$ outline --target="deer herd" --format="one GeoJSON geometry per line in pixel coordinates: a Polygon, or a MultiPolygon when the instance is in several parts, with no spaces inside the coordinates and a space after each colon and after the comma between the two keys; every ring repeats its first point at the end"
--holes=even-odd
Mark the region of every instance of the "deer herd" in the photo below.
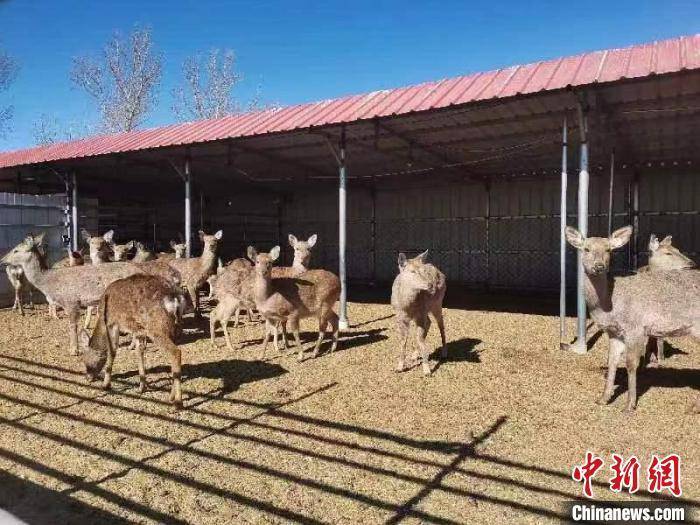
{"type": "MultiPolygon", "coordinates": [[[[291,267],[275,266],[281,252],[279,245],[264,253],[249,245],[246,256],[225,264],[216,255],[224,233],[220,230],[211,235],[198,232],[203,247],[200,257],[185,258],[185,244],[171,241],[171,253],[152,253],[142,242],[115,243],[113,230],[95,237],[83,229],[81,233],[89,259],[80,251],[70,251],[49,269],[42,234],[28,236],[0,260],[6,267],[7,276],[15,291],[14,307],[23,316],[22,291],[37,289],[47,298],[50,316],[58,317],[58,307],[64,311],[68,321],[68,348],[72,356],[82,354],[88,380],[102,379],[103,388],[110,389],[113,362],[122,336],[131,337],[130,348],[137,352],[141,393],[147,389],[144,351],[148,340],[166,352],[170,360],[172,380],[170,399],[175,407],[182,407],[181,374],[181,351],[176,343],[188,309],[201,318],[199,292],[208,285],[209,299],[216,303],[209,313],[210,341],[216,346],[216,329],[219,324],[230,352],[236,350],[228,327],[232,317],[236,328],[243,309],[251,322],[256,311],[265,327],[260,356],[263,360],[271,339],[276,350],[288,347],[288,330],[294,341],[300,362],[305,356],[299,333],[300,321],[309,318],[318,320],[318,333],[312,356],[318,356],[329,327],[331,334],[330,352],[338,347],[339,319],[333,308],[340,297],[341,281],[331,272],[311,267],[311,253],[318,240],[316,234],[303,241],[290,234],[287,239],[295,254],[291,267]],[[86,309],[84,328],[78,326],[81,310],[86,309]],[[90,334],[92,317],[97,318],[90,334]]],[[[700,341],[700,275],[693,262],[672,245],[670,236],[660,241],[651,235],[649,264],[631,275],[616,277],[610,275],[611,251],[628,244],[633,229],[629,226],[614,231],[608,238],[586,237],[570,226],[566,230],[567,241],[580,252],[585,274],[585,296],[590,315],[609,340],[607,379],[599,403],[607,404],[613,395],[618,364],[626,365],[628,380],[626,411],[634,411],[637,401],[637,371],[650,339],[657,341],[653,365],[664,360],[664,338],[688,335],[700,341]]],[[[427,260],[427,251],[409,260],[403,252],[398,255],[398,273],[392,287],[391,300],[399,336],[398,361],[395,370],[401,372],[420,364],[425,375],[432,373],[427,337],[432,315],[439,329],[443,359],[447,350],[442,305],[446,290],[446,276],[427,260]],[[415,335],[417,350],[408,360],[406,354],[411,327],[415,335]]],[[[700,413],[700,395],[690,411],[700,413]]]]}

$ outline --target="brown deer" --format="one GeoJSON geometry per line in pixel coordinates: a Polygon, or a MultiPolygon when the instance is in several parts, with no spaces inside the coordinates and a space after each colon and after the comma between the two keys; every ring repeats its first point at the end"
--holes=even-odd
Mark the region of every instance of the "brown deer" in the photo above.
{"type": "Polygon", "coordinates": [[[136,250],[134,257],[132,258],[132,262],[137,263],[145,262],[157,259],[156,258],[156,255],[151,251],[141,242],[135,242],[135,246],[136,250]]]}
{"type": "Polygon", "coordinates": [[[210,336],[212,344],[215,345],[215,334],[216,324],[219,323],[224,333],[226,343],[229,350],[234,351],[228,327],[229,319],[235,314],[234,327],[238,325],[239,309],[246,308],[250,320],[252,321],[251,311],[256,307],[253,297],[253,286],[254,282],[253,269],[249,262],[249,266],[229,264],[218,276],[214,283],[213,296],[218,302],[209,314],[210,322],[210,336]]]}
{"type": "MultiPolygon", "coordinates": [[[[598,404],[608,404],[613,395],[616,372],[619,361],[624,357],[628,375],[628,392],[625,412],[631,412],[636,408],[637,394],[637,370],[641,358],[644,354],[648,337],[667,337],[687,335],[700,340],[700,272],[683,270],[653,271],[638,273],[634,275],[614,278],[609,275],[611,251],[627,244],[633,230],[630,225],[614,231],[608,238],[594,237],[584,238],[576,228],[566,227],[566,240],[581,253],[585,277],[585,290],[586,302],[592,318],[599,327],[607,333],[610,341],[606,385],[598,404]]],[[[694,408],[700,408],[700,399],[694,408]]]]}
{"type": "Polygon", "coordinates": [[[43,234],[36,236],[30,235],[0,260],[2,262],[21,266],[28,281],[51,301],[63,307],[69,318],[69,351],[74,355],[78,354],[77,325],[81,307],[93,306],[98,303],[107,285],[116,280],[141,272],[137,266],[127,262],[91,265],[46,270],[42,268],[39,247],[43,238],[43,234]]]}
{"type": "Polygon", "coordinates": [[[67,256],[59,260],[51,266],[52,269],[59,268],[78,266],[85,265],[85,260],[81,249],[74,251],[67,247],[67,256]]]}
{"type": "Polygon", "coordinates": [[[216,255],[218,244],[223,235],[221,229],[211,236],[200,230],[199,237],[204,246],[201,257],[187,258],[177,258],[168,260],[168,264],[180,274],[181,280],[181,285],[186,288],[190,296],[196,317],[201,317],[201,313],[199,308],[198,293],[199,289],[203,286],[209,276],[215,272],[216,264],[216,255]]]}
{"type": "Polygon", "coordinates": [[[313,354],[314,358],[318,355],[328,324],[332,326],[333,336],[331,352],[336,350],[339,331],[338,317],[333,308],[340,295],[340,280],[336,275],[325,270],[310,270],[294,278],[284,278],[272,279],[272,269],[274,261],[278,259],[281,247],[276,246],[268,253],[259,253],[252,247],[248,247],[248,258],[255,263],[253,291],[256,308],[266,321],[266,331],[262,349],[263,358],[271,335],[279,323],[288,322],[297,344],[299,361],[303,359],[303,351],[299,335],[299,321],[305,318],[314,317],[318,319],[319,331],[313,354]]]}
{"type": "MultiPolygon", "coordinates": [[[[15,298],[12,310],[18,310],[21,315],[24,316],[24,310],[22,298],[24,289],[28,290],[30,308],[34,309],[33,296],[34,287],[27,281],[23,268],[19,265],[7,264],[5,270],[9,281],[15,292],[15,298]]],[[[42,244],[38,248],[40,259],[40,264],[42,269],[47,269],[47,258],[42,244]]],[[[54,304],[49,301],[49,312],[51,315],[51,308],[54,304]]]]}
{"type": "Polygon", "coordinates": [[[396,369],[397,372],[402,372],[412,365],[407,366],[405,359],[406,350],[411,324],[415,326],[418,345],[421,352],[420,359],[416,353],[413,361],[421,361],[424,375],[428,375],[432,372],[429,360],[430,353],[426,341],[430,325],[429,314],[432,314],[436,321],[440,332],[442,347],[442,358],[446,357],[446,339],[442,307],[444,297],[446,290],[446,282],[444,274],[433,265],[426,262],[428,250],[414,258],[407,259],[405,253],[399,253],[398,262],[399,272],[392,285],[391,303],[396,313],[396,321],[400,339],[400,353],[396,369]]]}
{"type": "Polygon", "coordinates": [[[171,240],[169,244],[173,251],[172,253],[164,253],[162,252],[158,254],[158,258],[167,259],[181,259],[185,258],[186,250],[186,244],[181,242],[179,243],[173,240],[171,240]]]}
{"type": "MultiPolygon", "coordinates": [[[[656,235],[652,234],[649,243],[649,262],[647,266],[642,267],[637,270],[638,272],[671,270],[682,269],[692,269],[696,268],[696,263],[681,253],[677,248],[672,245],[672,236],[667,236],[660,242],[656,235]]],[[[652,366],[664,360],[664,351],[665,343],[663,339],[657,338],[649,338],[656,341],[657,354],[651,354],[651,362],[652,366]]]]}
{"type": "Polygon", "coordinates": [[[154,344],[167,352],[170,360],[172,377],[170,400],[176,407],[182,407],[181,378],[181,351],[174,342],[178,312],[185,297],[167,282],[157,277],[148,275],[133,275],[126,278],[117,280],[108,285],[100,301],[97,324],[91,337],[84,329],[80,332],[79,341],[82,350],[88,378],[94,381],[104,369],[103,388],[110,389],[112,367],[119,344],[120,333],[131,334],[138,357],[140,392],[144,393],[147,387],[144,357],[147,336],[154,344]]]}

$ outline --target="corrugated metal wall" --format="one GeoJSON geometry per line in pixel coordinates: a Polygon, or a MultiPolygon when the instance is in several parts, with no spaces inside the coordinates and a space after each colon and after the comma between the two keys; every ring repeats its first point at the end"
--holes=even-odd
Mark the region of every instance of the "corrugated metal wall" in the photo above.
{"type": "MultiPolygon", "coordinates": [[[[0,253],[4,254],[19,243],[30,233],[45,232],[44,242],[50,263],[64,256],[62,238],[67,231],[64,223],[65,219],[65,195],[32,195],[9,193],[0,193],[0,253]]],[[[11,306],[14,300],[14,291],[5,276],[3,266],[3,274],[0,278],[0,306],[11,306]]]]}
{"type": "MultiPolygon", "coordinates": [[[[484,183],[437,184],[403,188],[378,188],[374,191],[364,187],[350,187],[348,194],[348,279],[355,281],[391,282],[396,273],[396,259],[399,251],[415,254],[429,248],[431,260],[444,271],[450,281],[476,287],[513,290],[553,290],[559,287],[559,209],[560,181],[558,176],[541,177],[527,179],[494,177],[488,186],[484,183]]],[[[639,226],[636,249],[640,266],[646,263],[649,233],[673,234],[676,246],[696,259],[700,253],[700,183],[694,173],[665,172],[642,172],[639,176],[639,226]]],[[[337,192],[325,190],[297,192],[284,202],[281,227],[284,238],[289,231],[301,238],[318,232],[320,241],[314,253],[314,265],[337,271],[337,192]]],[[[589,197],[589,235],[607,235],[609,178],[608,170],[597,170],[591,174],[589,197]]],[[[633,172],[627,170],[616,174],[613,196],[613,229],[633,222],[633,172]]],[[[614,253],[612,270],[619,274],[633,269],[635,247],[631,245],[614,253]]],[[[567,223],[577,225],[577,175],[574,171],[569,177],[567,223]]],[[[567,250],[568,286],[575,285],[575,250],[567,250]]]]}

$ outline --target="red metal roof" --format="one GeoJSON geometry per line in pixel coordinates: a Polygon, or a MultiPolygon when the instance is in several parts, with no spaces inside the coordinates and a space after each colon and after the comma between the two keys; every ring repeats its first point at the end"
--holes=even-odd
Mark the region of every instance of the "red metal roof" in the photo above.
{"type": "Polygon", "coordinates": [[[213,120],[191,122],[138,131],[92,137],[81,140],[15,151],[0,153],[0,168],[116,153],[289,131],[312,127],[435,109],[478,101],[509,97],[577,86],[664,74],[700,68],[700,34],[618,49],[599,51],[432,82],[390,90],[385,90],[335,99],[231,116],[213,120]]]}

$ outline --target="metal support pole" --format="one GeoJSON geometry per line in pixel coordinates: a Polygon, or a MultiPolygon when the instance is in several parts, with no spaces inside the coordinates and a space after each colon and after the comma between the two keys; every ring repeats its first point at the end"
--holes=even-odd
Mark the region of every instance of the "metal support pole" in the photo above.
{"type": "Polygon", "coordinates": [[[200,230],[204,231],[205,230],[204,223],[204,206],[205,200],[204,195],[202,191],[200,191],[199,194],[200,199],[199,200],[199,209],[200,215],[199,219],[200,225],[200,230]]]}
{"type": "Polygon", "coordinates": [[[608,210],[608,236],[610,236],[612,232],[613,218],[613,205],[614,183],[615,156],[615,152],[614,147],[611,152],[610,165],[609,191],[608,210]]]}
{"type": "Polygon", "coordinates": [[[377,193],[375,180],[373,179],[371,190],[371,248],[372,252],[371,269],[371,285],[375,287],[377,280],[377,256],[376,233],[377,230],[376,225],[376,205],[377,193]]]}
{"type": "MultiPolygon", "coordinates": [[[[588,197],[589,179],[588,164],[587,119],[586,110],[583,106],[583,102],[580,101],[578,106],[580,143],[580,161],[578,191],[578,229],[585,238],[588,234],[588,197]]],[[[585,289],[585,277],[582,259],[582,254],[579,250],[577,257],[577,339],[572,349],[575,353],[583,354],[587,352],[586,329],[586,317],[587,313],[584,293],[585,289]]]]}
{"type": "Polygon", "coordinates": [[[77,203],[78,195],[77,180],[75,172],[71,176],[71,247],[73,251],[77,251],[79,249],[78,236],[78,201],[77,203]]]}
{"type": "Polygon", "coordinates": [[[342,129],[340,143],[339,166],[339,275],[341,283],[339,322],[340,329],[347,329],[349,326],[347,315],[347,294],[346,271],[346,170],[346,157],[345,128],[342,129]]]}
{"type": "Polygon", "coordinates": [[[566,242],[565,231],[567,224],[567,189],[568,179],[567,166],[568,162],[567,151],[567,119],[565,115],[562,130],[562,156],[561,179],[560,214],[560,348],[567,348],[565,341],[566,333],[566,242]]]}
{"type": "Polygon", "coordinates": [[[191,257],[191,187],[190,164],[190,160],[188,156],[185,161],[184,176],[185,174],[185,232],[186,254],[187,258],[191,257]]]}
{"type": "Polygon", "coordinates": [[[639,266],[639,199],[639,172],[635,171],[633,176],[632,187],[632,206],[633,240],[632,245],[633,265],[634,271],[638,270],[639,266]]]}

